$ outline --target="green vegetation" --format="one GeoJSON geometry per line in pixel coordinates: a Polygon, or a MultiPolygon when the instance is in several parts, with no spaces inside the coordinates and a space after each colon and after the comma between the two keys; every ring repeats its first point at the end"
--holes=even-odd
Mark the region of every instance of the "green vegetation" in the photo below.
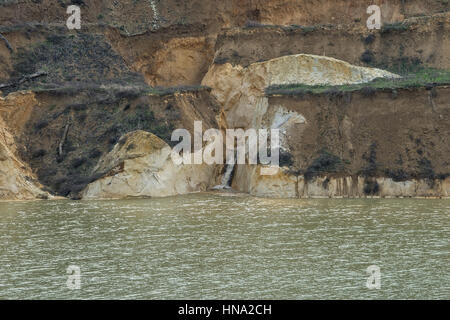
{"type": "MultiPolygon", "coordinates": [[[[141,97],[148,95],[153,96],[166,96],[178,93],[183,93],[196,92],[210,89],[209,87],[200,85],[194,86],[157,87],[152,87],[145,84],[141,84],[127,85],[124,79],[116,79],[118,80],[105,81],[104,83],[82,82],[66,82],[61,85],[53,84],[55,83],[45,84],[42,83],[30,85],[26,89],[38,93],[50,93],[56,95],[76,95],[82,92],[90,93],[93,102],[97,101],[106,101],[113,102],[122,99],[131,99],[141,97]]],[[[80,105],[72,105],[74,111],[78,111],[87,106],[80,105]]],[[[5,90],[5,93],[10,92],[5,90]]]]}
{"type": "Polygon", "coordinates": [[[331,153],[325,149],[322,149],[319,153],[319,155],[306,170],[304,175],[306,180],[310,180],[316,176],[325,173],[334,173],[342,171],[345,169],[345,163],[337,156],[331,153]]]}
{"type": "Polygon", "coordinates": [[[281,150],[279,156],[279,164],[282,168],[284,166],[291,167],[294,163],[294,157],[289,152],[281,150]]]}
{"type": "Polygon", "coordinates": [[[388,24],[384,24],[381,29],[381,34],[386,33],[394,32],[399,31],[407,31],[410,26],[410,24],[403,22],[395,22],[397,23],[388,24]]]}
{"type": "Polygon", "coordinates": [[[153,95],[163,96],[170,95],[177,93],[195,92],[205,90],[210,90],[210,88],[206,86],[199,85],[196,85],[192,86],[186,86],[164,87],[150,87],[146,89],[146,93],[153,95]]]}
{"type": "Polygon", "coordinates": [[[146,86],[143,76],[131,71],[126,65],[122,58],[114,52],[103,36],[79,33],[79,34],[63,35],[52,33],[46,36],[46,40],[31,46],[17,50],[12,56],[13,64],[13,70],[10,83],[16,83],[6,88],[5,93],[25,89],[29,90],[42,91],[57,89],[56,91],[64,92],[73,88],[74,93],[83,88],[99,87],[103,84],[114,83],[116,87],[121,86],[146,86]],[[26,77],[39,72],[44,76],[26,79],[26,77]]]}
{"type": "Polygon", "coordinates": [[[368,83],[335,86],[329,85],[317,85],[313,86],[301,84],[276,85],[266,88],[266,95],[285,95],[300,96],[306,94],[327,94],[341,92],[352,92],[356,91],[371,92],[375,90],[408,88],[443,85],[450,85],[450,70],[442,70],[422,67],[418,67],[413,72],[403,75],[402,78],[394,79],[378,78],[368,83]]]}
{"type": "Polygon", "coordinates": [[[379,166],[377,162],[377,145],[376,143],[372,143],[369,148],[368,152],[364,154],[362,158],[367,162],[367,165],[361,170],[360,174],[361,174],[366,177],[374,177],[376,176],[378,172],[379,166]]]}
{"type": "Polygon", "coordinates": [[[380,188],[379,185],[376,180],[370,179],[366,179],[365,182],[363,192],[367,195],[375,195],[379,192],[380,188]]]}
{"type": "Polygon", "coordinates": [[[253,21],[247,21],[243,28],[246,29],[266,28],[275,29],[281,29],[285,31],[292,31],[299,30],[303,32],[303,33],[307,33],[318,30],[323,25],[317,25],[305,26],[293,24],[287,26],[283,25],[267,24],[263,24],[259,22],[253,21]]]}

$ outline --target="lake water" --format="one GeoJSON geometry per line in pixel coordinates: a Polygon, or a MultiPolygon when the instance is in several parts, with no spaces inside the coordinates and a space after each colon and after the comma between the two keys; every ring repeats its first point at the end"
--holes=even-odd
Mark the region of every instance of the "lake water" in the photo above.
{"type": "Polygon", "coordinates": [[[276,200],[226,194],[196,194],[171,198],[111,201],[0,202],[0,299],[64,299],[68,298],[83,299],[325,299],[408,299],[412,298],[433,299],[450,299],[449,258],[450,200],[390,199],[354,199],[276,200]],[[71,265],[79,266],[81,273],[80,290],[69,289],[67,285],[67,268],[71,265]],[[367,268],[373,264],[380,268],[381,289],[367,289],[366,282],[368,277],[367,268]]]}

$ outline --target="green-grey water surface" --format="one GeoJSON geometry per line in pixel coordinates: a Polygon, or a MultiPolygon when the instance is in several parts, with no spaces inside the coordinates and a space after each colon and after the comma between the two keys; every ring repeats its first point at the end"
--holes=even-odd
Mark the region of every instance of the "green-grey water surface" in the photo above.
{"type": "Polygon", "coordinates": [[[225,194],[197,194],[187,196],[153,199],[106,201],[68,201],[0,202],[0,299],[257,299],[450,299],[449,258],[450,200],[390,199],[353,199],[275,200],[225,194]],[[381,269],[381,288],[371,290],[366,287],[367,269],[372,264],[381,269]],[[81,273],[81,288],[75,291],[67,287],[67,269],[69,265],[79,266],[81,273]]]}

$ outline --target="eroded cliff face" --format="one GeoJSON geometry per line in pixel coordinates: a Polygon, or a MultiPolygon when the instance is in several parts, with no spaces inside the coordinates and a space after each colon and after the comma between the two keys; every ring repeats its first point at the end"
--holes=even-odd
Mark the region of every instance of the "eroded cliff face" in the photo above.
{"type": "Polygon", "coordinates": [[[42,190],[42,185],[38,182],[36,177],[27,163],[22,161],[18,153],[15,137],[19,134],[37,102],[32,92],[20,93],[11,94],[4,98],[0,97],[0,200],[18,200],[47,199],[51,196],[46,192],[42,190]]]}
{"type": "Polygon", "coordinates": [[[233,188],[239,191],[249,193],[253,196],[275,198],[365,198],[369,197],[396,198],[408,198],[408,197],[429,198],[450,197],[450,178],[441,179],[429,178],[413,178],[403,181],[396,181],[395,179],[387,177],[369,177],[358,175],[350,175],[344,176],[342,172],[338,177],[335,172],[329,173],[322,172],[320,176],[316,176],[312,178],[294,174],[286,167],[273,176],[261,175],[260,170],[260,166],[238,166],[233,183],[233,188]]]}
{"type": "MultiPolygon", "coordinates": [[[[149,85],[170,86],[199,84],[213,60],[224,61],[245,66],[258,61],[301,53],[329,56],[356,64],[391,65],[406,58],[420,59],[423,64],[449,67],[448,56],[444,53],[449,50],[448,29],[448,3],[440,0],[415,0],[411,1],[393,0],[375,0],[371,4],[380,5],[383,24],[402,23],[379,31],[370,32],[366,27],[368,2],[363,0],[341,1],[328,0],[314,1],[274,0],[184,1],[139,1],[129,0],[121,1],[85,0],[79,3],[82,14],[82,32],[105,36],[115,51],[119,52],[132,70],[143,74],[149,85]],[[365,40],[370,35],[375,35],[375,39],[365,40]]],[[[4,35],[14,51],[27,47],[45,39],[45,34],[50,30],[60,34],[68,33],[65,24],[67,18],[66,7],[71,4],[71,0],[60,0],[55,4],[54,0],[31,1],[12,1],[1,4],[0,21],[0,34],[4,35]]],[[[0,40],[0,56],[4,61],[0,66],[0,79],[6,78],[13,70],[14,54],[0,40]]]]}
{"type": "MultiPolygon", "coordinates": [[[[205,1],[201,0],[180,1],[176,0],[159,1],[155,0],[138,1],[130,0],[117,1],[101,0],[85,0],[77,2],[83,10],[83,16],[88,24],[110,24],[121,28],[125,32],[132,34],[166,27],[174,25],[204,25],[209,32],[215,32],[224,27],[242,26],[249,21],[253,21],[272,24],[289,25],[293,24],[306,25],[325,23],[334,23],[347,24],[367,17],[366,11],[369,4],[363,0],[304,0],[300,1],[292,0],[230,0],[226,1],[216,0],[205,1]]],[[[31,0],[20,1],[14,0],[8,0],[3,2],[0,18],[4,25],[10,25],[20,22],[59,23],[65,22],[65,8],[73,2],[69,0],[58,0],[57,2],[50,0],[35,1],[31,0]]],[[[448,2],[439,0],[373,0],[370,4],[379,5],[382,10],[382,19],[388,23],[399,21],[410,16],[419,15],[427,15],[448,10],[448,2]]]]}
{"type": "Polygon", "coordinates": [[[225,112],[226,122],[230,128],[260,128],[261,117],[267,110],[267,99],[264,91],[267,87],[275,85],[301,83],[308,85],[338,85],[368,82],[376,78],[394,78],[399,76],[383,70],[353,66],[346,62],[328,57],[300,54],[298,55],[286,56],[254,64],[244,68],[238,65],[234,66],[228,63],[221,65],[214,64],[203,79],[202,84],[213,88],[212,93],[222,105],[225,112]]]}
{"type": "Polygon", "coordinates": [[[432,88],[418,88],[364,92],[309,94],[305,96],[269,96],[267,110],[262,118],[262,127],[269,127],[280,118],[280,112],[294,114],[303,121],[296,121],[282,127],[282,147],[286,152],[280,163],[282,168],[278,174],[273,176],[264,176],[260,174],[260,167],[246,165],[237,167],[232,186],[240,191],[247,192],[257,196],[286,197],[448,197],[450,193],[448,156],[450,149],[447,142],[450,135],[449,121],[450,117],[449,108],[450,88],[446,86],[432,88]]]}
{"type": "Polygon", "coordinates": [[[366,83],[377,77],[394,77],[410,67],[450,68],[449,23],[448,2],[439,0],[375,0],[369,3],[381,6],[383,29],[367,30],[367,0],[304,0],[156,1],[119,1],[81,0],[82,29],[77,32],[66,30],[68,0],[10,1],[0,3],[0,88],[5,96],[10,92],[33,91],[36,102],[24,102],[29,93],[19,93],[2,100],[3,110],[1,156],[4,198],[42,198],[40,182],[53,194],[75,198],[115,198],[141,196],[160,196],[205,190],[219,182],[223,167],[177,167],[170,164],[167,155],[171,132],[178,127],[192,131],[194,120],[202,120],[205,128],[277,128],[281,130],[282,151],[280,172],[273,176],[261,176],[259,166],[237,166],[232,183],[234,189],[257,195],[275,197],[358,196],[448,196],[448,101],[448,87],[428,84],[411,89],[358,91],[347,94],[339,91],[301,96],[266,96],[265,91],[268,86],[281,84],[330,85],[366,83]],[[165,142],[160,142],[139,130],[153,133],[165,142]],[[125,150],[121,143],[129,138],[134,141],[125,150]],[[155,144],[155,149],[147,149],[149,141],[155,144]],[[18,108],[12,105],[25,105],[30,107],[18,108]],[[25,181],[32,181],[32,188],[25,181]]]}
{"type": "Polygon", "coordinates": [[[225,64],[212,66],[202,83],[213,88],[212,93],[223,106],[223,116],[228,128],[279,128],[281,138],[281,170],[274,176],[261,175],[261,166],[238,165],[231,185],[237,190],[264,197],[339,197],[388,196],[433,197],[448,196],[448,161],[445,157],[450,151],[444,137],[450,137],[448,100],[449,90],[448,86],[394,90],[382,90],[370,89],[353,92],[333,92],[292,96],[266,95],[264,89],[272,85],[292,84],[317,85],[337,85],[369,82],[376,78],[396,78],[400,76],[378,69],[357,67],[332,58],[308,55],[293,55],[253,64],[245,68],[238,65],[225,64]]]}
{"type": "Polygon", "coordinates": [[[369,30],[363,21],[348,24],[338,25],[325,23],[318,25],[296,25],[292,26],[280,25],[259,25],[242,28],[234,28],[224,31],[218,35],[214,60],[218,63],[223,63],[227,62],[232,64],[246,66],[259,61],[264,61],[287,55],[292,55],[301,53],[327,56],[346,61],[352,64],[364,66],[390,68],[407,63],[421,64],[436,68],[450,68],[450,59],[446,53],[450,50],[450,15],[447,11],[429,16],[412,17],[395,24],[385,23],[380,30],[369,30]]]}
{"type": "MultiPolygon", "coordinates": [[[[184,128],[193,133],[194,121],[202,121],[204,130],[217,127],[215,116],[219,109],[215,101],[206,89],[198,91],[169,93],[162,95],[143,92],[129,95],[120,91],[116,92],[109,90],[94,93],[89,90],[82,90],[76,94],[70,93],[53,94],[44,91],[35,96],[40,105],[34,108],[22,134],[18,135],[18,142],[28,150],[22,154],[40,180],[55,194],[78,199],[82,190],[88,185],[102,176],[95,169],[100,159],[112,151],[124,135],[137,130],[151,132],[167,143],[171,143],[171,133],[178,128],[184,128]]],[[[124,191],[124,197],[130,193],[124,191]]],[[[136,143],[136,149],[140,146],[136,143]]]]}

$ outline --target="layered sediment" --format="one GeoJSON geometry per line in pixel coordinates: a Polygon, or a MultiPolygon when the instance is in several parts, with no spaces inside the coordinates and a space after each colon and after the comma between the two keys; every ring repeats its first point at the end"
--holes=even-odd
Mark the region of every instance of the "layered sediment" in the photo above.
{"type": "Polygon", "coordinates": [[[10,1],[0,3],[0,150],[0,199],[37,199],[58,196],[81,199],[167,196],[207,190],[219,183],[226,170],[232,189],[264,197],[448,197],[450,119],[449,114],[449,9],[447,1],[433,0],[374,0],[371,4],[380,6],[382,22],[381,30],[369,30],[366,25],[368,3],[364,1],[303,0],[201,1],[117,1],[81,0],[82,29],[74,32],[66,28],[68,1],[10,1]],[[194,121],[203,121],[203,129],[279,129],[281,133],[280,169],[276,175],[261,176],[261,166],[239,165],[233,171],[231,167],[198,165],[176,166],[170,161],[171,132],[182,127],[192,133],[194,121]]]}
{"type": "Polygon", "coordinates": [[[37,103],[33,93],[30,92],[26,93],[20,93],[12,94],[5,98],[0,97],[0,200],[22,200],[47,199],[51,197],[49,193],[42,190],[43,186],[38,181],[28,164],[20,158],[15,138],[23,128],[24,125],[31,113],[32,109],[37,103]]]}

